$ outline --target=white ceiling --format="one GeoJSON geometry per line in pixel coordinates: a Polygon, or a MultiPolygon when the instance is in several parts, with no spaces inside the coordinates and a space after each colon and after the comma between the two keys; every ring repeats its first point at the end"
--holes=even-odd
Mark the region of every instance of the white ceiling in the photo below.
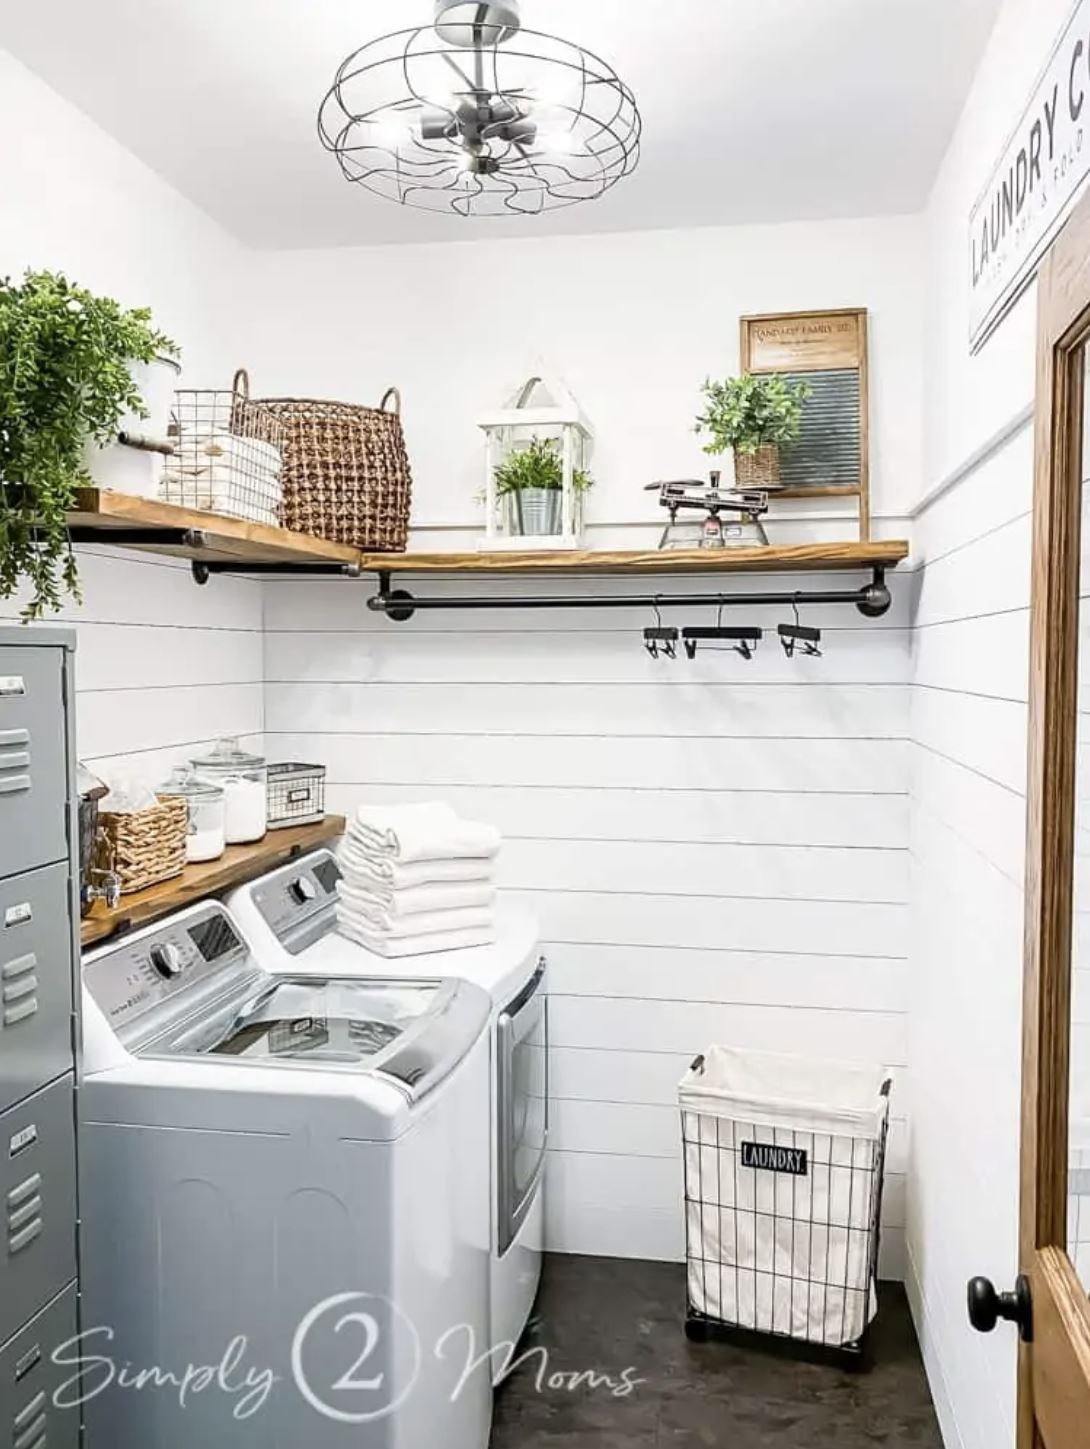
{"type": "Polygon", "coordinates": [[[571,233],[908,212],[922,206],[1001,0],[523,0],[523,24],[579,42],[609,59],[636,92],[645,124],[643,158],[637,171],[601,200],[535,219],[457,219],[405,209],[345,182],[314,134],[317,107],[343,57],[376,35],[429,20],[433,0],[37,0],[3,7],[1,44],[238,236],[260,247],[325,246],[522,234],[571,233]]]}

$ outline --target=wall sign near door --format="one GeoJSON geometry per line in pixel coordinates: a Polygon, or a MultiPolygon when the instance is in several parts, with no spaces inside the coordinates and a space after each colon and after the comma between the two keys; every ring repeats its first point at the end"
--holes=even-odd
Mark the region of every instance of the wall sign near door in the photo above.
{"type": "Polygon", "coordinates": [[[1090,171],[1090,0],[1079,0],[1061,34],[1018,122],[972,211],[969,224],[970,308],[970,343],[973,353],[980,349],[1033,280],[1039,264],[1080,195],[1090,171]]]}

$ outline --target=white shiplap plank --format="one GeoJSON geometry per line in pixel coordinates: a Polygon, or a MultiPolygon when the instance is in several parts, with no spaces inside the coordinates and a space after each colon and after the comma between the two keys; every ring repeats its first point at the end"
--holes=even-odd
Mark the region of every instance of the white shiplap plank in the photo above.
{"type": "Polygon", "coordinates": [[[789,719],[797,736],[837,739],[904,739],[908,720],[908,694],[904,685],[848,686],[820,683],[696,684],[681,678],[621,683],[385,683],[275,682],[275,676],[266,691],[267,728],[274,731],[352,730],[364,735],[390,733],[429,736],[441,733],[507,735],[547,732],[553,736],[605,736],[762,738],[770,719],[789,719]]]}
{"type": "Polygon", "coordinates": [[[907,852],[694,844],[671,844],[666,864],[663,846],[646,842],[528,841],[508,838],[498,861],[497,883],[507,889],[546,889],[704,896],[774,897],[778,899],[841,900],[903,903],[907,901],[907,852]]]}
{"type": "Polygon", "coordinates": [[[904,1014],[804,1008],[556,996],[549,992],[549,1037],[555,1048],[656,1052],[694,1056],[714,1043],[734,1045],[748,1049],[893,1067],[907,1064],[906,1021],[904,1014]]]}
{"type": "Polygon", "coordinates": [[[149,690],[92,691],[77,697],[77,733],[81,756],[92,758],[172,747],[179,743],[212,738],[220,735],[260,733],[262,726],[263,703],[261,684],[231,684],[220,686],[187,686],[149,690]]]}
{"type": "Polygon", "coordinates": [[[592,945],[546,942],[545,947],[549,965],[549,989],[558,995],[630,998],[647,1001],[683,1001],[895,1012],[907,1011],[909,996],[907,963],[886,958],[839,958],[835,956],[781,955],[709,949],[684,950],[647,946],[592,945]]]}
{"type": "Polygon", "coordinates": [[[683,946],[812,955],[816,941],[832,955],[870,957],[903,955],[906,947],[907,907],[896,905],[737,898],[651,896],[542,890],[504,892],[505,898],[537,914],[546,940],[624,945],[683,946]]]}
{"type": "MultiPolygon", "coordinates": [[[[539,788],[480,784],[473,786],[443,786],[442,795],[464,817],[492,822],[507,836],[534,839],[678,842],[755,845],[820,846],[847,849],[902,850],[907,837],[908,799],[903,795],[784,793],[722,789],[587,788],[539,788]]],[[[362,804],[421,803],[435,798],[435,787],[415,784],[347,784],[335,780],[328,783],[331,809],[348,814],[362,804]]]]}
{"type": "MultiPolygon", "coordinates": [[[[663,788],[698,789],[704,784],[727,784],[755,791],[828,792],[903,794],[907,788],[907,744],[901,741],[809,740],[771,734],[756,742],[704,737],[677,744],[622,738],[583,738],[570,747],[558,747],[548,732],[516,738],[442,735],[419,737],[334,733],[335,720],[322,732],[266,732],[279,758],[317,759],[327,764],[331,778],[343,782],[394,784],[409,782],[442,788],[475,784],[572,788],[657,786],[663,788]]],[[[789,731],[792,721],[783,718],[774,725],[789,731]]]]}
{"type": "Polygon", "coordinates": [[[705,683],[860,685],[904,685],[908,631],[845,631],[824,641],[822,657],[786,659],[775,637],[767,638],[749,662],[730,650],[701,650],[696,659],[652,660],[644,648],[641,630],[620,634],[586,627],[558,638],[548,633],[462,631],[333,635],[297,632],[271,637],[268,649],[271,681],[473,685],[481,683],[654,684],[669,688],[691,688],[705,683]]]}
{"type": "Polygon", "coordinates": [[[79,692],[110,690],[142,691],[183,686],[263,685],[262,641],[260,631],[219,629],[209,630],[155,626],[80,623],[76,659],[76,687],[79,692]]]}

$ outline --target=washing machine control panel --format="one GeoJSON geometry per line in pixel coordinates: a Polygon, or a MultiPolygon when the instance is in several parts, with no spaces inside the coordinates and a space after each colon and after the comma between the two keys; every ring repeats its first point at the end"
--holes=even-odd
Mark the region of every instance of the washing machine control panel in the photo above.
{"type": "Polygon", "coordinates": [[[341,871],[332,852],[320,851],[268,875],[251,887],[252,902],[268,927],[288,952],[297,954],[318,939],[331,925],[341,871]]]}
{"type": "Polygon", "coordinates": [[[228,914],[219,906],[211,902],[197,913],[189,913],[181,920],[169,921],[155,931],[129,942],[123,941],[83,966],[84,986],[112,1026],[121,1032],[147,1013],[184,991],[238,965],[247,955],[246,948],[228,914]]]}

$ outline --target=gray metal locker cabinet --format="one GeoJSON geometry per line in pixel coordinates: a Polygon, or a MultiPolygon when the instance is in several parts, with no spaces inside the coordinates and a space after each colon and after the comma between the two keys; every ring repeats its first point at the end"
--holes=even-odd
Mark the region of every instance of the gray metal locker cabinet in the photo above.
{"type": "Polygon", "coordinates": [[[51,628],[0,627],[0,1210],[3,1214],[0,1260],[0,1441],[28,1449],[79,1449],[80,1413],[54,1404],[53,1391],[71,1374],[52,1358],[78,1332],[77,1217],[75,1103],[79,989],[78,824],[75,782],[74,683],[74,632],[51,628]]]}

